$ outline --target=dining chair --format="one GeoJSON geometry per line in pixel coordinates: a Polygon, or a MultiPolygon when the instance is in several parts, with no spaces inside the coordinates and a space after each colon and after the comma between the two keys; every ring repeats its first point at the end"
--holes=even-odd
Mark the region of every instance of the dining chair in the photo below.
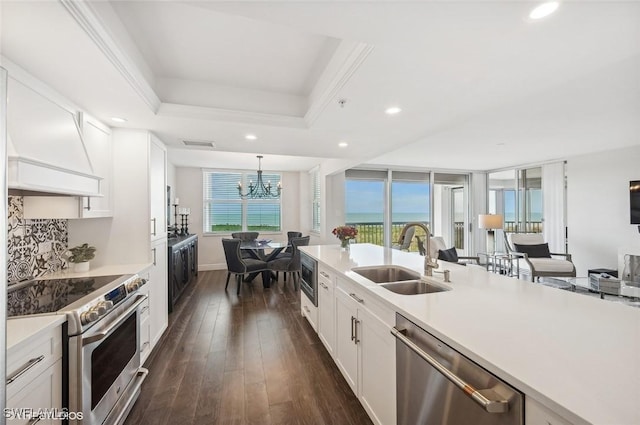
{"type": "Polygon", "coordinates": [[[294,288],[297,290],[299,286],[297,280],[300,276],[301,270],[301,261],[299,247],[309,245],[310,236],[306,236],[304,237],[295,237],[291,239],[291,244],[292,252],[290,257],[283,257],[277,258],[267,263],[269,270],[276,272],[276,273],[281,272],[285,275],[284,280],[286,285],[286,274],[291,273],[294,280],[294,288]]]}
{"type": "MultiPolygon", "coordinates": [[[[252,232],[246,231],[248,232],[237,232],[231,233],[232,238],[236,238],[241,240],[244,242],[250,242],[256,240],[259,236],[259,232],[252,232]]],[[[251,251],[242,251],[241,254],[242,258],[246,258],[255,259],[255,257],[251,251]]]]}
{"type": "Polygon", "coordinates": [[[289,254],[289,256],[292,252],[291,241],[294,238],[302,237],[302,232],[294,231],[288,231],[287,234],[288,247],[286,248],[284,252],[279,255],[289,254]]]}
{"type": "MultiPolygon", "coordinates": [[[[226,292],[228,286],[231,274],[234,273],[237,281],[237,293],[239,296],[240,292],[241,284],[245,274],[256,272],[264,272],[268,271],[267,263],[264,261],[252,258],[242,258],[240,247],[242,240],[237,238],[230,239],[224,238],[222,242],[225,254],[227,265],[227,275],[225,289],[226,292]]],[[[263,281],[265,278],[263,274],[263,281]]]]}

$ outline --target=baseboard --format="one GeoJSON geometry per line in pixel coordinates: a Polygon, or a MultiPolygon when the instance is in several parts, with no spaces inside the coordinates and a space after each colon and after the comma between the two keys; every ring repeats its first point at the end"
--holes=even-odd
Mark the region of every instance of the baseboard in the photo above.
{"type": "Polygon", "coordinates": [[[220,270],[224,270],[228,269],[226,263],[217,263],[213,264],[199,264],[198,267],[198,271],[205,271],[220,270]]]}

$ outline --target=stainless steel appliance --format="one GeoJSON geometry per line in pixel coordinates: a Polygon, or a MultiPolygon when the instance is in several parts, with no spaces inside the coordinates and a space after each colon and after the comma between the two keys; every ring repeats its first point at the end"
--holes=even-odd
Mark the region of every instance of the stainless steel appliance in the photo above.
{"type": "Polygon", "coordinates": [[[316,307],[318,304],[318,293],[317,270],[318,268],[316,260],[303,252],[301,252],[301,274],[300,285],[301,289],[316,307]]]}
{"type": "Polygon", "coordinates": [[[401,315],[396,314],[396,326],[391,330],[396,338],[397,374],[397,425],[414,425],[418,424],[435,425],[522,425],[524,421],[524,395],[517,390],[471,361],[422,329],[401,315]]]}
{"type": "Polygon", "coordinates": [[[68,367],[68,373],[62,386],[68,390],[62,393],[70,412],[78,412],[78,420],[70,422],[79,425],[109,425],[122,423],[139,395],[141,386],[148,372],[140,364],[140,317],[147,297],[137,290],[147,282],[135,275],[33,280],[12,285],[8,288],[8,310],[10,318],[28,315],[63,314],[67,316],[65,337],[68,354],[64,360],[68,367]]]}

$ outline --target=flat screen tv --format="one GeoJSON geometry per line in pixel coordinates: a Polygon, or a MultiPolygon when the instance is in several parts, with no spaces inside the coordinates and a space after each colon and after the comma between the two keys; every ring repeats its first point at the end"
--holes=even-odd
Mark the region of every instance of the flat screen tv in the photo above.
{"type": "Polygon", "coordinates": [[[630,216],[631,224],[640,224],[640,179],[635,181],[630,181],[630,216]]]}

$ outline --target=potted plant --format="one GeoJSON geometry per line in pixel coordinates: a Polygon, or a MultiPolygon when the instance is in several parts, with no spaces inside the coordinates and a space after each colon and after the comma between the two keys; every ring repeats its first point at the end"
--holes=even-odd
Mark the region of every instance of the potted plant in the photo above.
{"type": "Polygon", "coordinates": [[[85,272],[89,270],[89,261],[95,257],[96,248],[85,243],[83,244],[69,249],[68,254],[68,261],[74,264],[74,272],[85,272]]]}

